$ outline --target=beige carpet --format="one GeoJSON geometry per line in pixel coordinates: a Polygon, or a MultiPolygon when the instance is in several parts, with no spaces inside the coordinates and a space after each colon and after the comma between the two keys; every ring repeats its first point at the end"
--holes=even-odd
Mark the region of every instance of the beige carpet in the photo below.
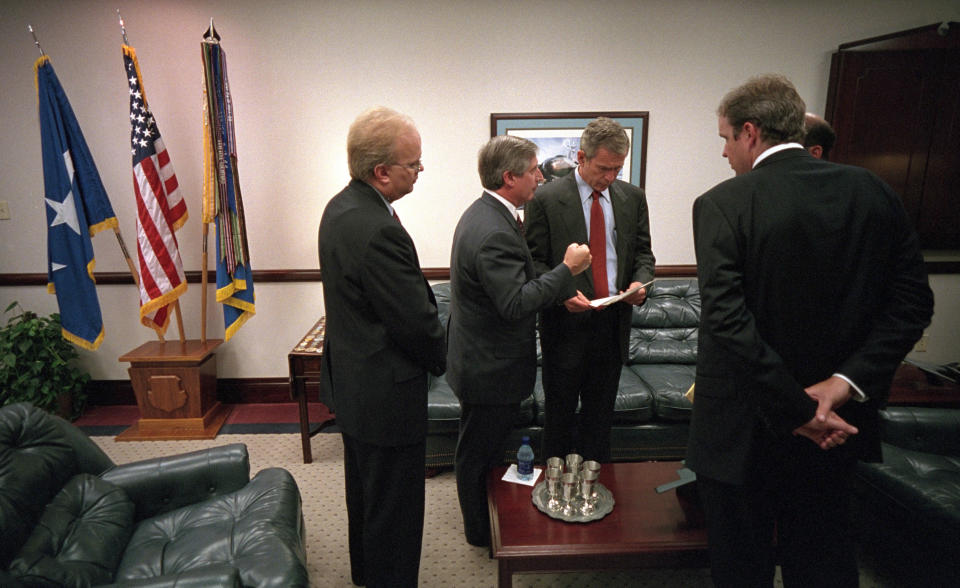
{"type": "MultiPolygon", "coordinates": [[[[302,464],[299,434],[244,434],[240,435],[221,435],[213,441],[175,441],[115,442],[113,437],[92,437],[117,464],[158,456],[171,455],[218,445],[239,442],[247,445],[250,456],[252,474],[267,467],[283,467],[292,473],[300,488],[307,534],[307,562],[312,587],[351,587],[347,539],[347,530],[343,485],[342,446],[339,434],[321,434],[312,438],[313,464],[302,464]]],[[[489,558],[487,550],[470,546],[464,541],[453,472],[446,472],[426,481],[426,512],[419,584],[424,587],[493,588],[497,583],[497,563],[489,558]]],[[[514,575],[514,587],[580,588],[597,586],[662,587],[694,588],[711,586],[708,569],[652,569],[625,572],[589,573],[525,574],[514,575]]],[[[881,588],[893,585],[877,579],[868,568],[861,572],[861,588],[881,588]]]]}

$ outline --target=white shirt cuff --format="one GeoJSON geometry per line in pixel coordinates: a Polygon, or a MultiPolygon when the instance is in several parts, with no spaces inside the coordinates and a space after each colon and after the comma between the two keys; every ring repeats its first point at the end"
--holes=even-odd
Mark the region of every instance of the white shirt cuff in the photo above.
{"type": "Polygon", "coordinates": [[[861,403],[866,402],[869,398],[851,379],[842,374],[838,373],[834,373],[833,376],[838,377],[842,379],[848,383],[851,387],[851,395],[854,400],[861,403]]]}

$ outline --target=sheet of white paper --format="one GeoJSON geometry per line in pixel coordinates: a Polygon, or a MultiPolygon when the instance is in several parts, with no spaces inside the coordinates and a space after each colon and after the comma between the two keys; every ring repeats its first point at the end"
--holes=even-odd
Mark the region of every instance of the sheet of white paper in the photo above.
{"type": "Polygon", "coordinates": [[[511,464],[502,478],[503,481],[521,484],[529,486],[534,486],[542,470],[543,469],[534,467],[532,479],[528,480],[522,480],[518,477],[517,466],[516,464],[511,464]]]}
{"type": "Polygon", "coordinates": [[[653,279],[645,284],[642,284],[616,295],[603,298],[595,299],[590,301],[590,305],[595,308],[615,303],[632,294],[640,290],[638,289],[649,287],[657,279],[653,279]]]}

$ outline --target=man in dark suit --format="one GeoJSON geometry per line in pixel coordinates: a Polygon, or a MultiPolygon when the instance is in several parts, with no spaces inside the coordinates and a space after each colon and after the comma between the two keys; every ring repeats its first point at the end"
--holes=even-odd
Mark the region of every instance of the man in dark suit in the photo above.
{"type": "Polygon", "coordinates": [[[334,411],[343,437],[351,571],[354,585],[416,587],[421,550],[424,512],[425,443],[427,420],[427,372],[439,375],[445,371],[445,342],[434,296],[421,271],[415,246],[394,212],[392,203],[411,191],[422,169],[420,137],[410,119],[390,109],[376,108],[361,114],[349,129],[347,146],[351,183],[328,203],[319,226],[319,247],[326,315],[326,333],[322,363],[323,377],[322,398],[334,411]]]}
{"type": "Polygon", "coordinates": [[[489,522],[486,492],[487,471],[504,460],[504,443],[517,418],[520,402],[533,392],[536,366],[535,324],[537,311],[573,295],[573,276],[589,267],[590,255],[587,246],[570,243],[562,262],[537,278],[530,253],[524,241],[516,208],[530,200],[542,176],[537,166],[536,145],[526,139],[501,135],[490,140],[480,151],[478,169],[485,192],[464,212],[455,230],[451,258],[451,298],[448,331],[448,382],[461,404],[460,430],[455,456],[457,487],[467,541],[476,547],[489,545],[489,522]]]}
{"type": "Polygon", "coordinates": [[[830,151],[836,140],[836,136],[835,132],[829,123],[821,117],[812,113],[805,113],[805,133],[803,141],[803,145],[815,158],[828,160],[830,151]]]}
{"type": "Polygon", "coordinates": [[[858,572],[850,526],[850,488],[856,458],[880,459],[878,411],[885,403],[894,371],[931,319],[933,303],[917,239],[897,195],[870,171],[814,159],[798,141],[803,138],[804,104],[791,83],[780,75],[757,76],[726,95],[718,110],[720,135],[725,141],[723,153],[737,175],[698,197],[693,207],[693,223],[702,307],[694,405],[686,464],[698,474],[698,488],[707,517],[713,579],[717,586],[772,586],[775,567],[774,536],[785,586],[858,586],[858,572]]]}
{"type": "Polygon", "coordinates": [[[576,450],[588,460],[604,462],[610,460],[610,433],[622,365],[627,359],[632,308],[645,302],[645,288],[602,310],[593,310],[588,300],[616,294],[653,280],[655,259],[651,249],[648,210],[643,190],[616,178],[629,152],[629,139],[620,124],[603,116],[588,124],[582,134],[576,171],[541,187],[525,209],[526,237],[538,274],[546,271],[562,259],[567,242],[589,242],[593,261],[591,270],[574,278],[575,296],[542,311],[540,324],[545,405],[544,450],[547,456],[563,456],[576,450]],[[580,403],[579,435],[576,410],[580,403]]]}

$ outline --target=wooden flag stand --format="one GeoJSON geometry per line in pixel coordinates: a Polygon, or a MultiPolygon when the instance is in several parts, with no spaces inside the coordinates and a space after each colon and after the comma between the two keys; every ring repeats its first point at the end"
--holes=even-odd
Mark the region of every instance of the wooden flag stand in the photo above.
{"type": "Polygon", "coordinates": [[[117,436],[116,441],[214,439],[231,411],[216,399],[217,381],[215,350],[223,340],[209,340],[204,343],[198,340],[182,341],[154,341],[148,342],[120,357],[119,361],[128,361],[131,365],[129,371],[141,416],[138,422],[117,436]]]}
{"type": "MultiPolygon", "coordinates": [[[[179,333],[179,341],[167,341],[158,333],[159,340],[146,343],[119,357],[120,362],[130,362],[129,372],[140,413],[139,421],[116,436],[115,441],[172,440],[214,439],[231,411],[216,399],[217,375],[214,351],[223,340],[185,340],[179,301],[173,303],[179,333]]],[[[119,230],[115,229],[117,238],[136,285],[140,279],[119,230]]]]}
{"type": "MultiPolygon", "coordinates": [[[[146,343],[119,357],[120,362],[130,362],[129,372],[140,413],[139,421],[116,436],[115,441],[174,440],[215,439],[231,410],[216,399],[217,379],[215,349],[224,341],[207,339],[199,340],[185,340],[179,301],[173,302],[179,333],[179,341],[167,341],[158,333],[159,340],[146,343]]],[[[118,230],[117,239],[136,283],[139,277],[118,230]]]]}

